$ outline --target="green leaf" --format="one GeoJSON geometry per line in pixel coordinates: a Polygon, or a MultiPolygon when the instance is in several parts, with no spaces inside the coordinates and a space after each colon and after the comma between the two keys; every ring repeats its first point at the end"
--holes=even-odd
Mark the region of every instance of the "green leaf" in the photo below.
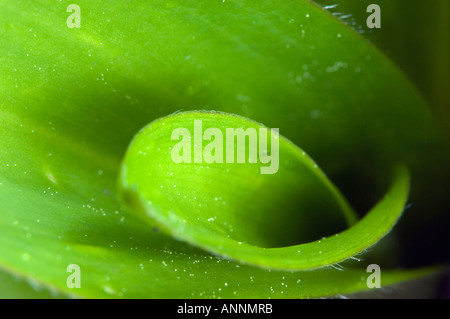
{"type": "MultiPolygon", "coordinates": [[[[389,60],[361,37],[318,7],[306,1],[193,1],[80,1],[82,20],[81,29],[69,29],[66,24],[68,3],[60,2],[7,0],[0,3],[0,237],[0,264],[2,269],[71,295],[86,297],[311,297],[326,296],[366,289],[364,269],[339,271],[332,269],[298,273],[271,271],[218,258],[162,233],[154,232],[118,200],[116,184],[122,158],[133,136],[148,122],[179,110],[210,109],[239,114],[276,128],[313,158],[347,197],[358,212],[366,212],[386,189],[392,164],[403,161],[410,168],[413,180],[411,199],[415,204],[413,208],[445,203],[445,197],[428,198],[432,186],[445,184],[448,161],[442,154],[442,143],[425,103],[409,82],[389,60]],[[68,264],[78,264],[81,269],[81,288],[70,288],[66,285],[68,264]]],[[[385,284],[411,279],[428,271],[401,272],[384,270],[385,284]]]]}
{"type": "Polygon", "coordinates": [[[55,290],[50,291],[48,287],[43,287],[39,284],[32,278],[27,278],[25,279],[21,276],[13,275],[9,273],[0,270],[0,299],[43,299],[60,298],[64,298],[64,295],[58,294],[55,290]]]}
{"type": "Polygon", "coordinates": [[[122,165],[121,180],[125,195],[129,202],[177,238],[190,242],[216,254],[248,263],[273,268],[304,270],[322,267],[343,261],[365,250],[390,231],[403,210],[408,192],[409,176],[404,171],[400,174],[388,196],[382,201],[355,226],[340,233],[336,233],[355,221],[356,217],[346,201],[318,167],[303,151],[284,138],[272,133],[267,149],[272,153],[269,163],[262,164],[260,140],[268,138],[260,133],[262,126],[245,118],[221,113],[199,112],[184,112],[156,120],[143,129],[134,139],[129,148],[122,165]],[[175,161],[173,151],[178,143],[185,143],[181,151],[188,154],[181,163],[175,161]],[[218,163],[205,158],[208,145],[214,145],[218,163]],[[213,142],[203,141],[205,131],[214,129],[219,130],[213,142]],[[175,141],[173,133],[181,129],[187,132],[180,142],[175,141]],[[234,137],[235,129],[242,129],[242,135],[246,140],[244,145],[234,137]],[[230,148],[228,142],[230,137],[236,139],[230,148]],[[252,149],[255,151],[253,162],[249,158],[252,149]],[[270,174],[263,174],[263,168],[270,169],[270,174]],[[244,156],[240,162],[236,162],[241,152],[244,156]],[[317,241],[306,244],[299,244],[312,239],[317,241]]]}
{"type": "MultiPolygon", "coordinates": [[[[131,144],[122,164],[121,181],[128,200],[133,204],[141,197],[146,203],[152,198],[156,199],[148,205],[163,206],[165,211],[162,216],[169,224],[173,217],[173,225],[180,223],[180,229],[184,229],[186,221],[179,223],[186,217],[194,228],[210,228],[222,234],[231,234],[260,246],[269,247],[282,246],[303,241],[342,229],[355,222],[357,217],[343,198],[312,160],[306,154],[284,138],[279,139],[278,134],[270,133],[266,137],[259,136],[259,129],[267,129],[257,123],[245,118],[219,112],[183,112],[154,121],[139,132],[131,144]],[[176,144],[185,143],[185,137],[180,143],[173,140],[173,133],[180,129],[188,131],[189,149],[189,163],[176,163],[174,156],[178,155],[176,144]],[[213,152],[220,155],[220,163],[206,164],[208,141],[202,141],[204,132],[215,129],[219,130],[220,138],[216,137],[209,147],[220,142],[213,152]],[[229,153],[227,130],[242,129],[243,134],[248,133],[252,140],[250,148],[248,138],[240,149],[235,142],[229,153]],[[267,151],[258,146],[264,139],[268,142],[267,151]],[[266,158],[266,164],[261,163],[266,152],[274,153],[266,158]],[[311,209],[316,212],[313,218],[306,217],[311,209]],[[330,222],[324,223],[314,221],[321,218],[330,222]],[[250,152],[255,163],[249,163],[250,152]],[[323,197],[330,201],[317,200],[323,197]],[[194,121],[201,124],[194,127],[194,121]],[[166,211],[178,211],[170,214],[166,211]],[[257,195],[264,198],[257,200],[257,195]],[[233,160],[228,159],[233,154],[233,160]]],[[[138,204],[148,206],[143,202],[138,204]]]]}

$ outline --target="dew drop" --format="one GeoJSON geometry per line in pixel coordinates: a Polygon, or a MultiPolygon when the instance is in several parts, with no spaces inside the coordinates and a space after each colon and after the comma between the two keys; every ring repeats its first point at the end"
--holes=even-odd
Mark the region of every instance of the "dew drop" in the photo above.
{"type": "Polygon", "coordinates": [[[117,293],[111,286],[107,285],[103,285],[102,287],[105,293],[109,294],[110,295],[116,295],[117,293]]]}

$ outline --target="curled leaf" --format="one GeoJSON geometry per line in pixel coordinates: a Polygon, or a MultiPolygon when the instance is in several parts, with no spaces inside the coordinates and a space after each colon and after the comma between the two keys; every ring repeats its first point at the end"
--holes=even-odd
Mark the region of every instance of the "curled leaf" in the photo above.
{"type": "Polygon", "coordinates": [[[272,132],[271,142],[268,146],[272,156],[270,165],[278,168],[270,174],[262,174],[261,168],[268,164],[261,162],[262,151],[267,136],[262,125],[241,117],[217,112],[183,112],[156,120],[141,130],[130,145],[121,168],[121,185],[126,198],[130,204],[175,236],[216,254],[243,262],[271,268],[304,270],[318,268],[343,261],[363,251],[374,244],[391,229],[402,212],[407,198],[409,186],[409,174],[403,170],[399,172],[387,196],[382,200],[360,221],[345,231],[345,226],[354,224],[356,217],[347,202],[311,158],[285,138],[272,132]],[[205,153],[213,143],[217,155],[214,161],[207,160],[205,153]],[[174,150],[180,143],[184,143],[182,150],[184,156],[181,161],[174,158],[174,150]],[[180,142],[174,140],[174,133],[181,130],[186,134],[180,142]],[[213,141],[203,140],[212,129],[216,134],[213,141]],[[240,129],[243,137],[241,141],[233,135],[236,131],[240,129]],[[237,163],[240,153],[244,157],[237,163]]]}

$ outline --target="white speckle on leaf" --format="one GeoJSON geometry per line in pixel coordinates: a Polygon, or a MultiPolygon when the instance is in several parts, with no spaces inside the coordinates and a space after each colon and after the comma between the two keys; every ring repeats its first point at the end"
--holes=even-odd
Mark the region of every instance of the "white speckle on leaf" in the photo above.
{"type": "Polygon", "coordinates": [[[319,110],[311,110],[310,112],[310,116],[312,119],[316,119],[321,117],[321,111],[319,110]]]}
{"type": "Polygon", "coordinates": [[[111,286],[107,285],[103,285],[102,287],[105,293],[109,294],[110,295],[116,295],[117,293],[111,286]]]}
{"type": "Polygon", "coordinates": [[[53,174],[49,171],[47,171],[46,174],[46,178],[51,182],[56,185],[58,184],[58,183],[56,179],[53,174]]]}

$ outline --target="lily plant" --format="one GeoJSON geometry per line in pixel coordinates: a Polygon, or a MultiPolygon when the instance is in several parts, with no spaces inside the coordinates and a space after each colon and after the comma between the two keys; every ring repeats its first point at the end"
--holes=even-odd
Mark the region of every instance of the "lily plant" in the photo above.
{"type": "MultiPolygon", "coordinates": [[[[446,260],[445,252],[432,260],[417,259],[410,263],[411,238],[421,238],[421,225],[448,224],[449,155],[445,125],[445,90],[421,92],[424,82],[449,83],[444,70],[413,73],[401,56],[401,45],[390,55],[380,43],[388,43],[389,21],[408,1],[380,2],[380,26],[364,1],[318,4],[308,0],[260,1],[241,0],[95,1],[60,2],[9,0],[0,1],[0,294],[3,298],[310,298],[344,296],[396,286],[442,274],[446,260]],[[419,73],[427,80],[416,82],[419,73]]],[[[432,242],[424,240],[425,245],[443,247],[448,237],[432,242]]],[[[433,2],[430,12],[440,12],[433,2]]],[[[443,20],[431,17],[439,27],[443,20]]],[[[446,61],[438,53],[435,61],[446,61]]],[[[429,37],[420,33],[418,41],[429,37]]]]}

